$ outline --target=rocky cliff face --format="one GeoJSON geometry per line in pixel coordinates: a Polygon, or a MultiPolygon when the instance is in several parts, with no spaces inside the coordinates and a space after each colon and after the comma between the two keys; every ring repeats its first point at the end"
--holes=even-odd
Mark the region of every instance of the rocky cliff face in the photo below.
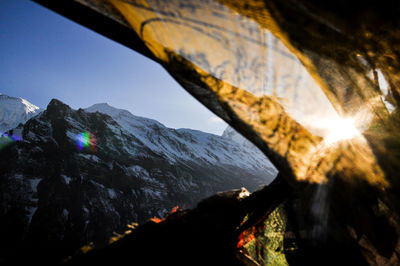
{"type": "Polygon", "coordinates": [[[41,252],[50,247],[61,256],[70,253],[78,247],[91,242],[100,245],[107,242],[114,232],[122,232],[128,223],[135,222],[142,223],[152,217],[163,217],[176,206],[187,208],[194,206],[199,200],[217,192],[236,188],[245,187],[251,191],[272,180],[276,172],[267,159],[260,153],[256,154],[228,138],[188,129],[171,129],[154,120],[134,116],[127,111],[114,108],[104,104],[95,105],[87,109],[74,110],[58,100],[51,100],[46,110],[26,122],[24,126],[7,132],[10,137],[18,130],[22,139],[9,139],[9,144],[0,151],[0,218],[1,234],[4,238],[1,250],[9,250],[2,257],[15,256],[16,247],[26,247],[36,251],[32,254],[39,256],[41,252]]]}

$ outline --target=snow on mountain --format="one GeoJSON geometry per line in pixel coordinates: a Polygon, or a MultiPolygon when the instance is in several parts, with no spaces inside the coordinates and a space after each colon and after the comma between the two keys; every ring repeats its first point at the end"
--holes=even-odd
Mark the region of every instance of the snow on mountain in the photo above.
{"type": "Polygon", "coordinates": [[[222,135],[222,137],[230,139],[242,145],[252,145],[250,141],[249,141],[232,128],[233,127],[228,126],[224,131],[222,135]]]}
{"type": "Polygon", "coordinates": [[[84,110],[88,112],[99,112],[109,115],[128,132],[132,134],[141,141],[144,145],[157,154],[167,157],[171,163],[179,161],[195,161],[199,163],[209,164],[234,165],[247,169],[259,172],[265,171],[272,175],[276,174],[274,168],[267,158],[252,144],[237,133],[231,138],[224,136],[223,137],[201,131],[189,129],[174,129],[165,127],[164,125],[154,120],[132,115],[129,111],[115,108],[105,103],[100,104],[96,104],[84,110]],[[244,143],[246,146],[241,147],[244,143]]]}
{"type": "Polygon", "coordinates": [[[29,243],[42,243],[43,247],[63,250],[67,247],[74,249],[93,241],[98,244],[107,243],[113,232],[124,232],[127,224],[133,222],[141,223],[154,216],[162,218],[176,206],[192,209],[200,200],[218,192],[244,187],[251,191],[271,182],[277,173],[266,157],[257,149],[244,146],[229,138],[190,129],[171,129],[154,120],[133,115],[128,111],[115,108],[105,104],[97,104],[86,109],[73,110],[67,105],[53,98],[44,111],[33,117],[13,130],[13,134],[18,131],[22,138],[13,140],[4,137],[9,142],[0,149],[0,231],[5,243],[13,243],[17,246],[29,243]]]}
{"type": "MultiPolygon", "coordinates": [[[[262,160],[267,157],[252,143],[231,127],[229,125],[224,131],[222,135],[222,137],[233,141],[239,144],[245,149],[253,154],[253,157],[259,159],[257,160],[262,160]]],[[[267,159],[266,160],[267,165],[268,163],[268,168],[273,170],[271,171],[277,174],[277,171],[278,172],[271,162],[267,159]]]]}
{"type": "Polygon", "coordinates": [[[33,104],[22,98],[18,98],[9,96],[2,94],[0,94],[0,132],[4,132],[13,128],[17,127],[20,123],[24,123],[32,117],[42,111],[39,107],[33,104]]]}

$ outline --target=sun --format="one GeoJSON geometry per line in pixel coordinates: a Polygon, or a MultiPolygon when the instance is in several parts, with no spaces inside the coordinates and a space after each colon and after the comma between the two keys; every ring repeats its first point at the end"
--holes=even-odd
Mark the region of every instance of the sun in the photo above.
{"type": "Polygon", "coordinates": [[[324,141],[328,144],[332,144],[339,141],[345,140],[349,140],[361,135],[360,131],[358,130],[356,126],[356,122],[354,118],[341,118],[337,117],[339,118],[330,119],[326,119],[324,122],[326,131],[326,135],[324,137],[324,141]]]}

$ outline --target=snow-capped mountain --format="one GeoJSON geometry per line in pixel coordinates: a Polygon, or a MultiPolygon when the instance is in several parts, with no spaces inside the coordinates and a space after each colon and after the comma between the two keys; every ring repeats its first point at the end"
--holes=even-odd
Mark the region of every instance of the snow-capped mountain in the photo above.
{"type": "Polygon", "coordinates": [[[252,145],[250,141],[249,141],[233,129],[232,127],[228,126],[224,131],[222,135],[222,137],[224,137],[232,140],[238,143],[243,145],[250,146],[252,145]]]}
{"type": "Polygon", "coordinates": [[[275,167],[256,146],[231,127],[229,125],[224,131],[222,135],[223,138],[226,138],[237,143],[241,146],[241,148],[252,154],[252,157],[258,159],[258,160],[262,160],[266,159],[268,161],[264,162],[269,165],[267,166],[269,170],[276,175],[278,172],[275,167]]]}
{"type": "Polygon", "coordinates": [[[0,229],[0,233],[3,237],[3,243],[16,243],[16,245],[35,243],[30,247],[38,254],[50,247],[66,254],[85,244],[92,242],[99,244],[107,242],[114,232],[123,232],[129,222],[142,222],[154,216],[162,217],[176,206],[191,208],[202,199],[218,192],[244,187],[253,192],[261,185],[270,183],[276,173],[267,159],[261,153],[257,154],[229,138],[189,129],[171,129],[154,120],[135,116],[127,111],[114,108],[106,104],[98,104],[86,109],[74,110],[58,100],[52,100],[44,111],[30,119],[22,126],[8,131],[8,137],[19,131],[22,139],[7,139],[8,145],[0,145],[0,229]]]}
{"type": "Polygon", "coordinates": [[[16,127],[21,123],[24,123],[32,117],[42,111],[39,107],[33,104],[22,98],[18,98],[9,96],[2,94],[0,94],[0,133],[16,127]]]}
{"type": "Polygon", "coordinates": [[[192,160],[205,165],[212,165],[216,164],[227,165],[233,165],[259,173],[261,171],[269,172],[272,175],[276,174],[273,166],[261,151],[231,128],[229,126],[224,132],[223,137],[196,130],[188,129],[171,129],[154,120],[132,115],[129,111],[115,108],[105,103],[100,104],[96,104],[84,110],[88,112],[99,112],[109,115],[128,132],[140,140],[143,144],[154,152],[168,159],[171,163],[192,160]],[[246,149],[241,148],[242,145],[246,145],[246,149]]]}

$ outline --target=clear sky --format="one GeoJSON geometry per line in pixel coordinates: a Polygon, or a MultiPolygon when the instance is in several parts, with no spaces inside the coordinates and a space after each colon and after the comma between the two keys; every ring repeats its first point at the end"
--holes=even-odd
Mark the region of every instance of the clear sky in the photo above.
{"type": "Polygon", "coordinates": [[[0,93],[23,98],[44,109],[52,98],[57,98],[75,109],[88,107],[93,104],[106,102],[115,107],[129,110],[132,114],[155,119],[169,127],[176,128],[191,128],[220,135],[227,125],[191,96],[178,84],[169,75],[161,66],[145,57],[119,44],[73,22],[37,4],[27,0],[0,0],[0,93]]]}

